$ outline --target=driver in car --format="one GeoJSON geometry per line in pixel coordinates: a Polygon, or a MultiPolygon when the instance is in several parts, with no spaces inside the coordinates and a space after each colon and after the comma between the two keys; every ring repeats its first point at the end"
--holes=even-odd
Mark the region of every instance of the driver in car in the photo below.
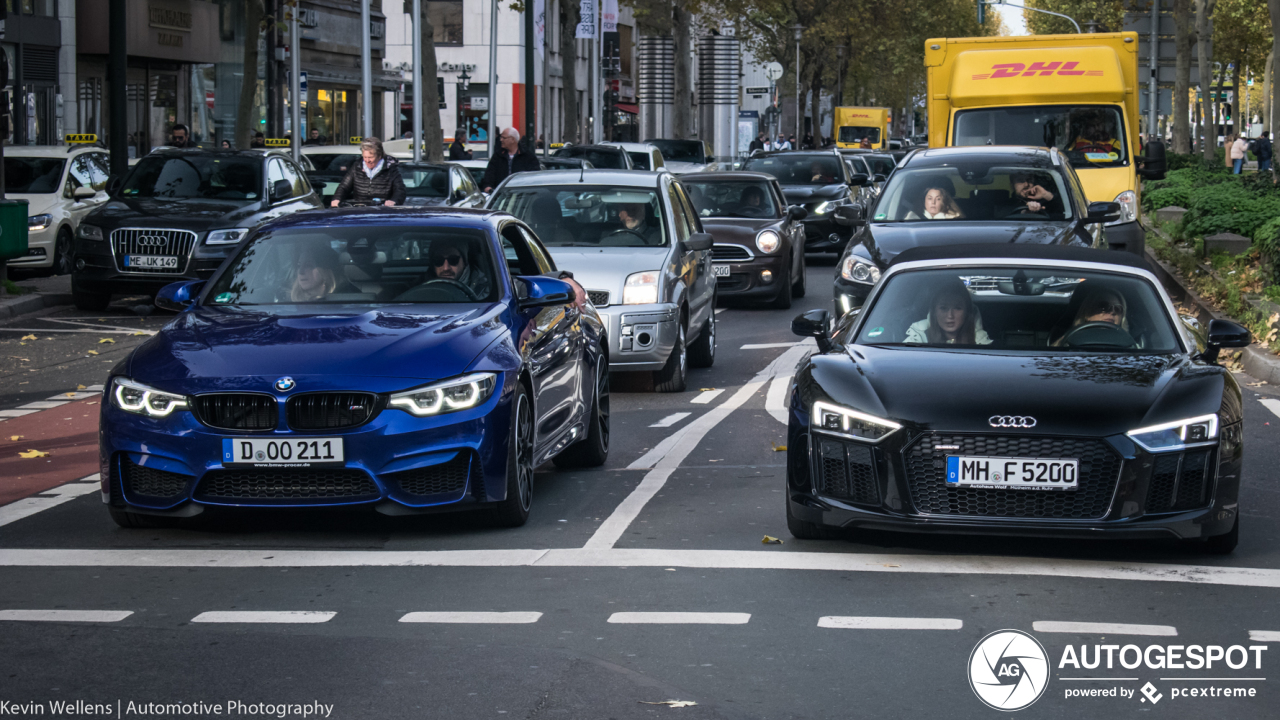
{"type": "Polygon", "coordinates": [[[1011,180],[1014,192],[1014,206],[1004,215],[1009,216],[1028,213],[1045,214],[1055,217],[1062,217],[1064,213],[1063,201],[1053,193],[1044,187],[1046,183],[1034,173],[1025,172],[1012,175],[1011,180]]]}
{"type": "Polygon", "coordinates": [[[821,161],[814,161],[810,167],[811,183],[832,184],[836,182],[835,175],[835,169],[832,164],[821,161]]]}
{"type": "Polygon", "coordinates": [[[489,279],[482,269],[470,267],[467,258],[466,243],[451,239],[445,238],[432,241],[428,256],[428,260],[434,279],[449,280],[465,286],[479,299],[488,297],[490,293],[489,279]]]}
{"type": "Polygon", "coordinates": [[[1052,345],[1060,346],[1073,329],[1089,323],[1108,323],[1128,332],[1127,305],[1124,295],[1112,289],[1103,287],[1096,287],[1089,290],[1078,307],[1075,317],[1071,324],[1052,345]]]}
{"type": "Polygon", "coordinates": [[[765,195],[763,190],[757,186],[747,186],[741,191],[739,212],[751,216],[756,217],[760,216],[766,211],[765,204],[765,195]]]}
{"type": "Polygon", "coordinates": [[[660,245],[660,229],[648,222],[648,208],[646,203],[624,203],[619,206],[617,214],[625,229],[614,230],[613,236],[634,234],[643,237],[645,245],[660,245]]]}

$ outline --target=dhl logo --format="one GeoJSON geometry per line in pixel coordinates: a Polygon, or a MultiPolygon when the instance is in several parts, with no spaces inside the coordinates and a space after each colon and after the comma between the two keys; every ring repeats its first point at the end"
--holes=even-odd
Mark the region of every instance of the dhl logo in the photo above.
{"type": "Polygon", "coordinates": [[[1046,76],[1058,75],[1063,76],[1102,76],[1104,71],[1096,70],[1080,70],[1076,69],[1079,63],[1075,61],[1069,62],[1034,62],[1028,66],[1024,63],[1005,63],[992,65],[992,73],[974,74],[971,79],[978,80],[1019,77],[1046,76]]]}

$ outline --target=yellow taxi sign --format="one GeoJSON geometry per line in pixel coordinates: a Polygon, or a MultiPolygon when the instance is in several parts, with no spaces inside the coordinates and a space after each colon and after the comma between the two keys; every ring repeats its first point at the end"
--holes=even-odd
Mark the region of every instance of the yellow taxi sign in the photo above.
{"type": "Polygon", "coordinates": [[[290,138],[265,138],[265,147],[289,147],[290,143],[290,138]]]}
{"type": "Polygon", "coordinates": [[[557,149],[562,148],[566,145],[563,143],[551,143],[549,146],[550,149],[557,149]]]}
{"type": "Polygon", "coordinates": [[[362,143],[364,137],[360,136],[351,136],[349,139],[349,143],[354,145],[362,143]]]}
{"type": "Polygon", "coordinates": [[[65,139],[67,144],[90,144],[97,143],[99,139],[96,134],[66,134],[65,139]]]}

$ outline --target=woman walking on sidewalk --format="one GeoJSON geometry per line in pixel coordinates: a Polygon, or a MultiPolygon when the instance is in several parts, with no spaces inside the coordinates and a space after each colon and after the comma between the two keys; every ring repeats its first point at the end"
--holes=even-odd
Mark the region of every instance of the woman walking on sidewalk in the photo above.
{"type": "Polygon", "coordinates": [[[1238,135],[1230,146],[1230,158],[1232,162],[1233,174],[1241,174],[1242,172],[1248,146],[1248,142],[1243,135],[1238,135]]]}

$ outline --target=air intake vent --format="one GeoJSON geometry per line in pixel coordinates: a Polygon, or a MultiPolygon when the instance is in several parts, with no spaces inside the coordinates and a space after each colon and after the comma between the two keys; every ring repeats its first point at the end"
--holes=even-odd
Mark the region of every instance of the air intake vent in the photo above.
{"type": "Polygon", "coordinates": [[[196,396],[195,401],[195,409],[198,419],[205,424],[220,429],[255,431],[268,431],[276,428],[278,419],[278,407],[276,399],[272,395],[245,393],[219,393],[196,396]]]}
{"type": "Polygon", "coordinates": [[[370,420],[378,412],[378,397],[371,393],[341,392],[312,393],[295,396],[288,400],[287,411],[289,426],[296,430],[324,430],[356,427],[370,420]]]}

